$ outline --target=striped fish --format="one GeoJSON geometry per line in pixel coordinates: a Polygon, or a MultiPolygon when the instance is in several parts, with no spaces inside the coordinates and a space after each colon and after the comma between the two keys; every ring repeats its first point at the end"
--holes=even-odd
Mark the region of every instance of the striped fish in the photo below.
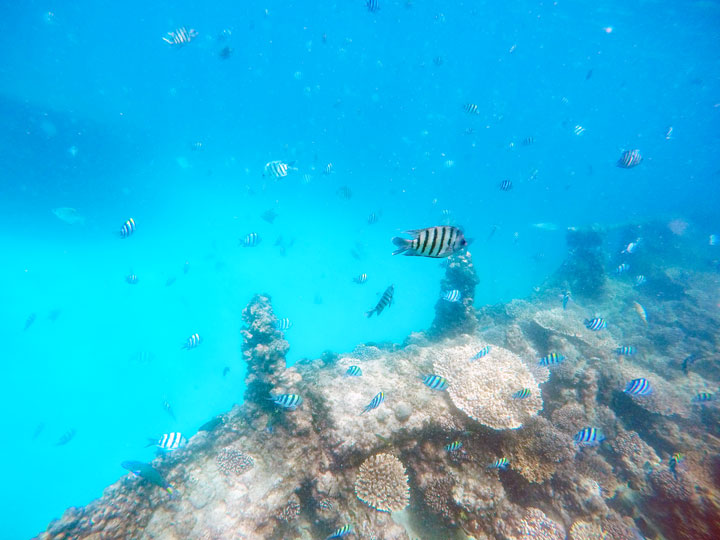
{"type": "Polygon", "coordinates": [[[684,454],[678,453],[674,453],[669,459],[669,469],[677,479],[677,466],[681,464],[685,459],[684,454]]]}
{"type": "Polygon", "coordinates": [[[380,9],[379,4],[379,0],[366,0],[366,6],[369,12],[374,13],[375,13],[380,9]]]}
{"type": "Polygon", "coordinates": [[[577,136],[578,136],[582,135],[585,131],[585,129],[583,126],[579,125],[575,125],[573,129],[573,133],[577,136]]]}
{"type": "Polygon", "coordinates": [[[379,216],[376,212],[372,212],[368,217],[367,219],[367,223],[371,225],[377,223],[379,220],[379,216]]]}
{"type": "Polygon", "coordinates": [[[533,136],[528,136],[522,140],[522,145],[527,146],[532,145],[535,141],[533,136]]]}
{"type": "Polygon", "coordinates": [[[332,162],[330,162],[323,168],[322,173],[325,175],[329,175],[333,172],[334,166],[332,162]]]}
{"type": "Polygon", "coordinates": [[[341,186],[336,192],[337,195],[347,200],[351,199],[352,197],[352,190],[347,186],[341,186]]]}
{"type": "Polygon", "coordinates": [[[574,436],[574,440],[576,444],[583,446],[595,446],[600,444],[606,438],[601,431],[593,427],[588,427],[581,430],[574,436]]]}
{"type": "Polygon", "coordinates": [[[624,391],[624,392],[632,395],[643,396],[651,394],[652,389],[648,380],[644,378],[637,378],[639,379],[634,379],[628,382],[624,391]]]}
{"type": "Polygon", "coordinates": [[[621,346],[616,349],[616,355],[632,356],[636,354],[636,348],[633,346],[621,346]]]}
{"type": "Polygon", "coordinates": [[[508,179],[504,179],[500,184],[499,189],[502,191],[507,192],[511,190],[512,190],[513,186],[512,181],[508,179]]]}
{"type": "Polygon", "coordinates": [[[531,396],[531,390],[528,388],[524,388],[514,393],[512,396],[515,399],[524,399],[531,396]]]}
{"type": "Polygon", "coordinates": [[[584,323],[587,328],[593,331],[599,331],[605,329],[607,326],[607,322],[603,318],[599,317],[594,318],[585,320],[584,323]]]}
{"type": "Polygon", "coordinates": [[[375,312],[379,316],[385,308],[390,306],[392,304],[394,292],[394,285],[390,285],[384,292],[377,304],[374,308],[366,312],[366,315],[369,319],[375,312]]]}
{"type": "Polygon", "coordinates": [[[615,269],[615,273],[619,275],[624,273],[630,270],[630,266],[626,263],[622,263],[615,269]]]}
{"type": "Polygon", "coordinates": [[[202,341],[202,339],[198,333],[195,333],[188,338],[181,348],[189,350],[197,347],[202,341]]]}
{"type": "Polygon", "coordinates": [[[406,239],[398,237],[393,237],[392,242],[398,249],[393,252],[393,255],[404,253],[409,256],[422,256],[436,258],[447,257],[460,250],[465,248],[468,244],[461,230],[452,226],[438,226],[422,229],[405,231],[405,233],[414,237],[411,239],[406,239]]]}
{"type": "Polygon", "coordinates": [[[706,392],[699,392],[694,398],[693,396],[692,402],[697,403],[702,403],[709,402],[714,400],[714,396],[712,393],[706,392]]]}
{"type": "Polygon", "coordinates": [[[490,353],[491,349],[491,345],[487,345],[482,348],[474,355],[472,356],[470,360],[472,361],[477,360],[484,357],[490,353]]]}
{"type": "Polygon", "coordinates": [[[362,376],[362,371],[360,367],[356,365],[349,366],[345,374],[347,376],[362,376]]]}
{"type": "Polygon", "coordinates": [[[716,234],[711,234],[709,237],[709,245],[711,246],[715,246],[719,244],[720,244],[720,237],[716,234]]]}
{"type": "Polygon", "coordinates": [[[246,235],[242,242],[242,247],[255,247],[261,242],[261,238],[257,232],[253,232],[246,235]]]}
{"type": "Polygon", "coordinates": [[[283,178],[287,176],[289,171],[298,170],[293,166],[295,162],[286,163],[280,160],[275,160],[267,163],[264,168],[263,176],[267,176],[275,178],[283,178]]]}
{"type": "Polygon", "coordinates": [[[380,406],[384,401],[384,392],[380,391],[363,410],[360,414],[361,415],[374,409],[380,406]]]}
{"type": "Polygon", "coordinates": [[[421,377],[423,383],[428,387],[432,389],[441,391],[447,389],[449,385],[448,381],[443,377],[433,374],[429,374],[421,377]]]}
{"type": "Polygon", "coordinates": [[[353,282],[359,284],[364,284],[367,280],[367,274],[365,273],[363,273],[358,276],[354,278],[353,277],[353,282]]]}
{"type": "Polygon", "coordinates": [[[491,469],[505,470],[507,469],[509,465],[509,460],[504,457],[496,459],[486,468],[491,469]]]}
{"type": "Polygon", "coordinates": [[[149,443],[148,446],[154,445],[163,450],[171,451],[186,445],[187,441],[180,432],[171,432],[173,433],[164,434],[159,440],[149,439],[149,443]]]}
{"type": "Polygon", "coordinates": [[[636,276],[635,281],[636,286],[644,285],[643,284],[647,281],[645,276],[641,274],[636,276]]]}
{"type": "Polygon", "coordinates": [[[283,319],[278,319],[275,324],[275,328],[280,331],[284,331],[288,329],[292,326],[292,320],[291,322],[289,318],[281,318],[283,319]]]}
{"type": "Polygon", "coordinates": [[[173,46],[180,47],[188,43],[193,39],[198,36],[198,32],[193,29],[188,30],[184,27],[182,27],[177,29],[173,32],[168,32],[166,36],[162,38],[165,42],[173,46]]]}
{"type": "Polygon", "coordinates": [[[296,394],[288,393],[286,394],[280,394],[276,396],[269,398],[272,401],[277,405],[283,408],[290,410],[295,410],[298,406],[302,404],[302,397],[296,394]]]}
{"type": "Polygon", "coordinates": [[[132,273],[125,277],[125,281],[129,284],[133,284],[133,285],[138,283],[138,278],[136,274],[132,273]]]}
{"type": "Polygon", "coordinates": [[[130,218],[125,222],[121,228],[119,233],[120,237],[124,239],[129,237],[135,232],[136,226],[134,219],[130,218]]]}
{"type": "Polygon", "coordinates": [[[330,535],[325,538],[325,540],[330,540],[342,538],[352,533],[352,525],[347,524],[337,529],[330,535]]]}
{"type": "Polygon", "coordinates": [[[563,355],[553,352],[544,357],[539,360],[539,364],[542,366],[546,366],[560,364],[565,358],[563,355]]]}
{"type": "Polygon", "coordinates": [[[456,290],[451,290],[444,293],[442,297],[442,299],[451,303],[456,303],[460,301],[461,299],[461,295],[460,291],[455,289],[456,290]]]}
{"type": "Polygon", "coordinates": [[[463,106],[463,110],[467,113],[470,114],[479,114],[480,112],[478,105],[472,103],[468,103],[463,106]]]}
{"type": "Polygon", "coordinates": [[[638,149],[634,149],[632,150],[627,150],[623,152],[620,158],[617,162],[618,167],[627,169],[632,168],[640,164],[643,159],[638,149]]]}
{"type": "Polygon", "coordinates": [[[463,444],[461,441],[453,441],[453,442],[449,444],[444,447],[446,451],[451,452],[453,452],[461,448],[463,444]]]}

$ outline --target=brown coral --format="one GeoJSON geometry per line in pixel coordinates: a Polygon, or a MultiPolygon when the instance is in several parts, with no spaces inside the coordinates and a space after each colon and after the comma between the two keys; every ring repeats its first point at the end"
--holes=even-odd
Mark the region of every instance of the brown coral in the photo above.
{"type": "Polygon", "coordinates": [[[389,512],[404,510],[409,503],[409,492],[408,477],[401,461],[391,454],[382,453],[370,457],[360,466],[355,483],[355,492],[358,498],[366,504],[380,511],[389,512]]]}
{"type": "Polygon", "coordinates": [[[222,473],[227,476],[232,474],[239,475],[254,467],[254,459],[250,456],[238,450],[230,448],[224,448],[218,455],[216,459],[217,466],[222,473]]]}
{"type": "Polygon", "coordinates": [[[529,508],[522,519],[518,528],[518,540],[564,540],[566,536],[564,528],[559,524],[547,517],[544,512],[536,508],[529,508]]]}
{"type": "Polygon", "coordinates": [[[571,540],[605,540],[606,535],[602,528],[597,524],[581,521],[576,521],[571,527],[569,537],[570,535],[571,540]]]}

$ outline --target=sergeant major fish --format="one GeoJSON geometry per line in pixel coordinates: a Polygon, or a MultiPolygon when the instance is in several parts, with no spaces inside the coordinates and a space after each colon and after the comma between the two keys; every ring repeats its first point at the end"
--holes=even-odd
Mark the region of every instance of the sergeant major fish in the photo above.
{"type": "Polygon", "coordinates": [[[592,427],[588,427],[581,430],[574,436],[574,441],[576,445],[583,446],[596,446],[600,444],[605,438],[602,432],[596,428],[592,427]]]}
{"type": "Polygon", "coordinates": [[[261,241],[259,234],[255,232],[247,234],[241,243],[242,247],[256,247],[261,241]]]}
{"type": "Polygon", "coordinates": [[[353,282],[359,284],[364,284],[367,280],[367,273],[363,273],[356,277],[352,279],[353,282]]]}
{"type": "Polygon", "coordinates": [[[616,349],[616,354],[619,355],[628,356],[632,356],[636,354],[636,348],[633,346],[621,346],[616,349]]]}
{"type": "Polygon", "coordinates": [[[393,255],[402,254],[410,256],[422,256],[436,258],[440,258],[447,257],[458,251],[464,249],[468,244],[461,230],[452,226],[437,226],[435,227],[406,231],[405,234],[413,235],[413,239],[406,239],[398,237],[393,237],[392,242],[398,249],[393,252],[393,255]]]}
{"type": "Polygon", "coordinates": [[[456,303],[460,301],[462,296],[459,290],[455,289],[444,292],[441,299],[451,303],[456,303]]]}
{"type": "Polygon", "coordinates": [[[281,318],[283,319],[278,319],[275,324],[275,328],[280,331],[284,331],[289,329],[292,325],[292,323],[289,318],[281,318]]]}
{"type": "Polygon", "coordinates": [[[179,431],[165,434],[158,440],[152,438],[148,439],[148,443],[147,446],[152,446],[154,445],[163,450],[170,451],[183,447],[187,444],[187,439],[185,439],[179,431]]]}
{"type": "Polygon", "coordinates": [[[447,389],[449,385],[448,381],[443,377],[433,374],[429,374],[421,377],[422,382],[428,387],[432,389],[441,391],[447,389]]]}
{"type": "Polygon", "coordinates": [[[509,465],[509,460],[504,457],[496,459],[486,468],[491,469],[505,470],[507,469],[509,465]]]}
{"type": "Polygon", "coordinates": [[[296,394],[287,393],[285,394],[281,394],[268,398],[272,401],[277,405],[281,407],[292,411],[296,409],[303,401],[302,397],[296,394]]]}
{"type": "Polygon", "coordinates": [[[124,239],[130,237],[134,233],[136,229],[136,225],[134,219],[130,218],[124,223],[119,232],[120,238],[124,239]]]}
{"type": "Polygon", "coordinates": [[[583,324],[590,330],[595,331],[599,331],[604,329],[607,327],[607,323],[602,317],[597,317],[590,319],[586,319],[583,324]]]}
{"type": "Polygon", "coordinates": [[[394,286],[390,285],[384,292],[377,304],[374,308],[366,312],[366,315],[369,319],[375,312],[379,316],[385,308],[390,306],[392,304],[394,292],[394,286]]]}
{"type": "Polygon", "coordinates": [[[463,444],[461,441],[455,441],[452,442],[444,447],[446,451],[451,452],[453,452],[461,448],[463,444]]]}
{"type": "Polygon", "coordinates": [[[298,170],[293,166],[295,162],[286,163],[280,160],[267,162],[264,168],[263,176],[267,176],[275,178],[283,178],[287,176],[289,171],[298,170]]]}
{"type": "Polygon", "coordinates": [[[470,358],[471,361],[477,360],[484,357],[485,356],[490,353],[491,349],[491,345],[486,345],[480,349],[477,353],[470,358]]]}
{"type": "Polygon", "coordinates": [[[358,376],[362,376],[362,371],[360,367],[356,365],[351,365],[353,366],[349,366],[345,373],[346,376],[350,376],[354,377],[358,376]]]}
{"type": "Polygon", "coordinates": [[[617,162],[617,166],[621,168],[629,169],[634,167],[640,164],[643,159],[638,149],[631,150],[627,150],[623,152],[620,158],[617,162]]]}
{"type": "Polygon", "coordinates": [[[198,347],[202,340],[202,339],[198,333],[195,333],[188,338],[181,348],[189,350],[198,347]]]}
{"type": "Polygon", "coordinates": [[[514,393],[512,396],[515,399],[525,399],[531,396],[531,390],[528,388],[524,388],[514,393]]]}
{"type": "Polygon", "coordinates": [[[187,30],[185,27],[181,27],[172,32],[168,32],[166,36],[162,38],[165,42],[172,46],[179,47],[189,43],[196,37],[199,35],[197,31],[193,29],[187,30]]]}
{"type": "Polygon", "coordinates": [[[375,395],[371,401],[363,410],[360,414],[364,414],[380,406],[384,401],[384,392],[380,391],[379,393],[375,395]]]}
{"type": "Polygon", "coordinates": [[[548,366],[558,364],[560,364],[565,358],[563,355],[553,352],[540,359],[538,362],[541,366],[548,366]]]}
{"type": "Polygon", "coordinates": [[[352,525],[347,524],[337,529],[324,539],[326,540],[333,540],[342,538],[352,533],[352,525]]]}
{"type": "Polygon", "coordinates": [[[648,380],[644,378],[637,378],[639,379],[634,379],[628,382],[624,391],[625,393],[638,396],[643,396],[648,395],[652,393],[652,389],[648,380]]]}

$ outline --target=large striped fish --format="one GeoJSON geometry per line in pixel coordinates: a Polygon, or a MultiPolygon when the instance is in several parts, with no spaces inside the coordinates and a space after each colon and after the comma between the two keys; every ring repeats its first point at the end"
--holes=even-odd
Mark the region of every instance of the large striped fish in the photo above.
{"type": "Polygon", "coordinates": [[[398,237],[392,239],[393,244],[399,248],[392,253],[395,255],[403,253],[409,256],[421,256],[437,258],[447,257],[460,250],[465,248],[468,244],[461,230],[456,227],[450,226],[437,226],[424,229],[404,231],[405,233],[413,236],[412,240],[398,237]]]}
{"type": "Polygon", "coordinates": [[[366,312],[368,318],[372,316],[375,312],[379,316],[383,310],[387,307],[391,305],[393,299],[394,291],[394,285],[390,285],[384,292],[377,304],[374,308],[366,312]]]}
{"type": "Polygon", "coordinates": [[[170,451],[185,446],[188,440],[184,438],[180,432],[165,433],[159,440],[153,439],[155,438],[148,439],[148,446],[154,445],[163,450],[170,451]]]}

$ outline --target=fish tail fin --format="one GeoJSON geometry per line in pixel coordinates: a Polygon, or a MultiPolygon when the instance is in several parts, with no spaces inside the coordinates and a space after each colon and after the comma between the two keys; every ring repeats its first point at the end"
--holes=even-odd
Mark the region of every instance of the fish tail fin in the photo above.
{"type": "Polygon", "coordinates": [[[409,250],[412,243],[412,240],[399,237],[394,237],[392,240],[393,244],[399,248],[391,254],[395,255],[407,252],[409,250]]]}
{"type": "Polygon", "coordinates": [[[147,438],[147,443],[145,446],[146,448],[157,444],[157,440],[153,438],[147,438]]]}
{"type": "Polygon", "coordinates": [[[366,312],[366,317],[370,318],[375,312],[376,311],[375,308],[372,309],[366,312]]]}

